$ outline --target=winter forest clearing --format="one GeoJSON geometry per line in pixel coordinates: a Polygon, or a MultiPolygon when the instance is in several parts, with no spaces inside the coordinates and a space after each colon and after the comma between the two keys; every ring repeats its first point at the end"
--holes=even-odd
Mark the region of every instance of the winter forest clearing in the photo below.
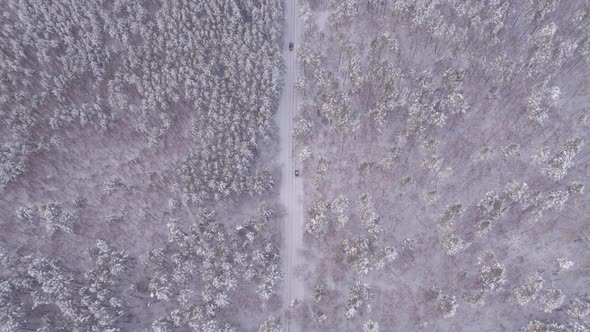
{"type": "Polygon", "coordinates": [[[219,0],[77,1],[5,0],[0,7],[0,331],[151,331],[156,332],[215,331],[479,331],[590,332],[590,201],[584,187],[590,179],[588,139],[590,103],[590,2],[586,0],[219,0]]]}

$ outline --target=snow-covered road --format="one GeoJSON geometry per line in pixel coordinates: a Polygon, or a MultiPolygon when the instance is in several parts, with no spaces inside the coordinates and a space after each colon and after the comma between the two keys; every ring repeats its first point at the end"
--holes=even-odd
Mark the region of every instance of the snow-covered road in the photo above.
{"type": "MultiPolygon", "coordinates": [[[[280,146],[279,161],[281,165],[282,177],[280,191],[280,201],[286,208],[286,214],[283,220],[283,262],[284,280],[283,295],[285,313],[293,300],[302,299],[304,290],[302,281],[295,277],[295,267],[299,265],[301,260],[298,253],[303,244],[303,198],[302,194],[303,186],[301,178],[294,177],[294,173],[298,166],[294,156],[292,136],[293,124],[293,118],[297,111],[297,98],[295,88],[295,82],[297,77],[296,68],[296,49],[298,45],[299,35],[297,31],[298,21],[296,0],[285,0],[285,35],[284,46],[285,70],[284,85],[277,116],[279,126],[280,146]],[[289,51],[288,45],[292,41],[295,45],[295,50],[289,51]]],[[[301,327],[285,314],[283,321],[284,332],[301,331],[301,327]]]]}

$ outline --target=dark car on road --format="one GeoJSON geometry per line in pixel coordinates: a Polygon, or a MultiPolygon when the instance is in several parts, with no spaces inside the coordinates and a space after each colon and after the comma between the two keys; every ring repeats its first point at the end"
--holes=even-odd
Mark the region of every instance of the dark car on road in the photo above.
{"type": "Polygon", "coordinates": [[[290,51],[293,51],[294,47],[294,46],[293,42],[290,42],[288,46],[290,51]]]}
{"type": "Polygon", "coordinates": [[[299,176],[299,171],[300,170],[296,169],[294,174],[296,175],[294,176],[299,176]]]}

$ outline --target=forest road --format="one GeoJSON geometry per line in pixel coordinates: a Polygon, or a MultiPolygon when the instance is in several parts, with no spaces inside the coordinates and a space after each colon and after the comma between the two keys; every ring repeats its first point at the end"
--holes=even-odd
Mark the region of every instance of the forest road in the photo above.
{"type": "Polygon", "coordinates": [[[283,49],[285,64],[284,84],[277,115],[279,130],[280,147],[279,160],[281,167],[280,202],[287,209],[282,224],[283,243],[282,250],[284,279],[283,288],[283,308],[285,313],[282,324],[285,332],[301,331],[302,327],[293,319],[289,319],[288,309],[291,302],[295,300],[302,300],[304,293],[303,281],[295,276],[296,267],[302,263],[299,253],[303,246],[303,182],[301,177],[306,177],[305,173],[300,169],[300,177],[295,177],[295,170],[298,166],[294,156],[292,135],[293,129],[293,119],[297,111],[297,97],[295,89],[295,82],[297,77],[296,66],[296,52],[299,42],[297,6],[296,0],[285,0],[285,34],[283,49]],[[294,50],[290,51],[288,46],[290,41],[294,43],[294,50]]]}

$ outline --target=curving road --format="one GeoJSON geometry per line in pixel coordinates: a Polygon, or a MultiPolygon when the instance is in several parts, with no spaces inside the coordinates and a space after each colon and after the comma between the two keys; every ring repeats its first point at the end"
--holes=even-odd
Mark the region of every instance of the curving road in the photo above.
{"type": "Polygon", "coordinates": [[[286,213],[283,224],[283,267],[284,275],[283,300],[285,314],[283,318],[283,330],[287,332],[294,331],[302,331],[301,327],[292,319],[288,319],[288,306],[294,300],[302,300],[304,288],[301,279],[295,277],[295,267],[300,265],[301,259],[298,253],[303,245],[303,209],[302,194],[303,186],[302,179],[294,176],[294,172],[297,167],[292,139],[293,125],[293,118],[297,111],[297,97],[295,89],[295,82],[297,77],[296,66],[296,50],[299,39],[297,28],[298,24],[297,5],[296,0],[285,0],[285,37],[283,50],[285,62],[285,71],[283,91],[281,96],[277,118],[279,127],[280,147],[279,160],[281,167],[282,177],[280,191],[280,201],[286,208],[286,213]],[[295,45],[295,50],[289,52],[288,45],[292,41],[295,45]]]}

